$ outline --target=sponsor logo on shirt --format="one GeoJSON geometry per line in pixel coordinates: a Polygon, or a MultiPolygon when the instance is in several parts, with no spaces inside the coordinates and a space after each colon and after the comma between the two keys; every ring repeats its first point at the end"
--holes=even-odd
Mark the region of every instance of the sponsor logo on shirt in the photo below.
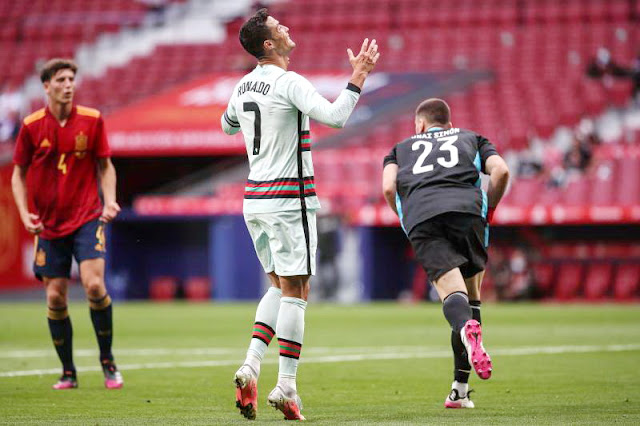
{"type": "Polygon", "coordinates": [[[51,145],[50,141],[46,138],[40,142],[40,148],[44,148],[51,147],[51,145]]]}

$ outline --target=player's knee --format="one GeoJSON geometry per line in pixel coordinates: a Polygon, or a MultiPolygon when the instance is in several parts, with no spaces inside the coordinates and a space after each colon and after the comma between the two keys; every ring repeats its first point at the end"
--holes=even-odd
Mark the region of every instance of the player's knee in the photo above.
{"type": "Polygon", "coordinates": [[[56,290],[47,292],[47,303],[48,307],[54,308],[58,308],[66,306],[66,294],[60,291],[54,291],[56,290]]]}
{"type": "Polygon", "coordinates": [[[85,285],[85,289],[87,294],[89,298],[98,298],[104,295],[105,291],[105,287],[104,282],[100,277],[92,277],[86,281],[85,285]]]}

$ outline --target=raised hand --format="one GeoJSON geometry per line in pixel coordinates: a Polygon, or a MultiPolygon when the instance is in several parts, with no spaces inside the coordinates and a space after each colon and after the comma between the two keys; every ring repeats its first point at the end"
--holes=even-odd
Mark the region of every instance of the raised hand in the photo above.
{"type": "Polygon", "coordinates": [[[367,74],[372,71],[376,64],[380,55],[378,51],[378,46],[375,39],[372,39],[370,43],[368,38],[365,38],[361,47],[361,49],[357,56],[354,56],[353,52],[349,47],[347,50],[350,62],[355,73],[365,73],[367,74]]]}

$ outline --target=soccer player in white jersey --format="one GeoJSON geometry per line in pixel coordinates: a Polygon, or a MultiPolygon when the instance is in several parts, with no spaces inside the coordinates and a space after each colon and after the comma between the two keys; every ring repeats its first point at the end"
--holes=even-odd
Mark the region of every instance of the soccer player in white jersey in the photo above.
{"type": "Polygon", "coordinates": [[[289,57],[296,45],[289,35],[289,29],[281,24],[264,9],[260,10],[241,27],[239,38],[245,50],[257,58],[259,64],[235,86],[227,108],[220,121],[226,134],[243,133],[250,165],[250,175],[245,190],[243,212],[258,257],[272,285],[258,304],[252,337],[245,361],[235,375],[237,406],[244,417],[255,420],[257,405],[257,382],[262,358],[273,336],[277,334],[280,352],[278,383],[268,397],[268,403],[284,413],[286,420],[305,420],[300,412],[302,405],[296,389],[296,372],[304,336],[304,320],[310,277],[314,273],[317,241],[316,212],[320,207],[315,191],[314,175],[310,149],[309,117],[332,127],[343,127],[358,101],[363,84],[380,56],[376,42],[365,39],[358,55],[346,49],[353,71],[347,86],[333,103],[321,96],[307,79],[294,72],[288,71],[289,57]]]}

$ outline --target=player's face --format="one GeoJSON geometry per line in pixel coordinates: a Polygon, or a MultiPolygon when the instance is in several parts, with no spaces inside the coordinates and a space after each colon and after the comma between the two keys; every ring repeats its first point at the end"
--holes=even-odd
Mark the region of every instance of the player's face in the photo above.
{"type": "Polygon", "coordinates": [[[271,29],[272,39],[276,52],[281,55],[285,55],[287,54],[296,47],[296,43],[290,38],[289,33],[289,28],[283,25],[277,20],[271,16],[267,17],[266,25],[271,29]]]}
{"type": "Polygon", "coordinates": [[[54,103],[65,104],[72,102],[75,89],[75,73],[69,69],[61,69],[51,79],[50,81],[44,83],[45,91],[50,101],[54,103]]]}

